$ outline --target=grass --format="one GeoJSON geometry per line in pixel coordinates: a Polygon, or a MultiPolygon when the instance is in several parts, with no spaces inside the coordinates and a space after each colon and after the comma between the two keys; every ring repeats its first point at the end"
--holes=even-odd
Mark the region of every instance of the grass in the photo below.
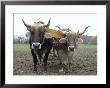
{"type": "Polygon", "coordinates": [[[14,50],[19,51],[29,51],[30,49],[30,45],[28,44],[14,44],[14,50]]]}
{"type": "MultiPolygon", "coordinates": [[[[14,44],[14,50],[19,51],[30,51],[30,45],[28,44],[14,44]]],[[[89,44],[80,44],[79,43],[78,48],[97,48],[97,45],[89,44]]]]}
{"type": "Polygon", "coordinates": [[[79,43],[78,48],[97,48],[97,45],[91,44],[80,44],[79,43]]]}

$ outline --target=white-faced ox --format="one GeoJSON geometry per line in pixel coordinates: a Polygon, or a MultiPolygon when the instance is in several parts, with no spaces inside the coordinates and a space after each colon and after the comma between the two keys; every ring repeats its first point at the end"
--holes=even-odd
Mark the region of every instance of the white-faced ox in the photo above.
{"type": "Polygon", "coordinates": [[[45,28],[48,28],[50,24],[50,18],[49,20],[47,25],[46,25],[42,22],[34,22],[34,24],[32,25],[28,25],[22,18],[22,20],[24,24],[27,28],[27,29],[30,33],[29,42],[32,56],[33,56],[34,67],[34,71],[37,71],[38,57],[41,63],[41,59],[43,58],[43,63],[44,61],[43,65],[44,63],[44,72],[47,72],[47,62],[49,53],[52,47],[52,38],[50,37],[46,37],[46,33],[45,28]],[[45,55],[44,56],[44,57],[41,56],[45,55]]]}
{"type": "MultiPolygon", "coordinates": [[[[89,26],[85,28],[83,32],[79,33],[79,30],[77,33],[70,31],[72,32],[67,33],[65,38],[61,38],[59,41],[59,45],[58,43],[57,46],[55,48],[57,52],[58,56],[59,61],[60,59],[60,64],[64,64],[63,63],[65,59],[68,61],[66,61],[68,64],[68,73],[71,69],[70,65],[71,67],[70,63],[71,65],[71,61],[73,57],[75,49],[77,49],[78,45],[78,43],[82,43],[83,41],[81,38],[82,35],[84,34],[88,27],[91,27],[89,26]]],[[[58,71],[63,71],[63,67],[60,67],[62,68],[58,71]]]]}

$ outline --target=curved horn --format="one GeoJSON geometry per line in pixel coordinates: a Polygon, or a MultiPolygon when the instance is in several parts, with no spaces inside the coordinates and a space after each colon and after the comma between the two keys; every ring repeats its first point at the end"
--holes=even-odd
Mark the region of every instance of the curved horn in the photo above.
{"type": "Polygon", "coordinates": [[[51,18],[50,18],[47,25],[45,25],[45,27],[49,27],[50,26],[50,22],[51,18]]]}
{"type": "Polygon", "coordinates": [[[26,24],[26,23],[22,18],[22,20],[24,24],[27,28],[28,31],[30,31],[31,25],[26,24]]]}
{"type": "Polygon", "coordinates": [[[84,30],[83,32],[77,34],[80,35],[84,34],[88,27],[92,27],[91,26],[87,26],[84,30]]]}
{"type": "Polygon", "coordinates": [[[31,25],[26,24],[26,22],[22,19],[23,22],[26,27],[31,28],[31,25]]]}
{"type": "Polygon", "coordinates": [[[57,27],[59,28],[59,30],[63,30],[58,26],[54,26],[57,27]]]}

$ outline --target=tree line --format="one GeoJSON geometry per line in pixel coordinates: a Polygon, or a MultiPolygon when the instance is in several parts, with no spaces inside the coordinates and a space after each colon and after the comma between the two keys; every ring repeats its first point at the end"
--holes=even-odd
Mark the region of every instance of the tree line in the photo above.
{"type": "MultiPolygon", "coordinates": [[[[84,35],[82,36],[83,42],[83,44],[97,44],[97,36],[90,36],[84,35]]],[[[21,36],[14,37],[14,40],[13,40],[15,44],[25,44],[29,43],[29,38],[21,36]]]]}

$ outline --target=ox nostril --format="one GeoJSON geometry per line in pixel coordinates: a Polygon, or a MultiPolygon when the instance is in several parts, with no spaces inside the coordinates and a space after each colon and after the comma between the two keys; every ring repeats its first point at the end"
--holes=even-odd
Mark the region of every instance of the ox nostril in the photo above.
{"type": "Polygon", "coordinates": [[[74,46],[69,46],[68,49],[70,51],[74,51],[75,46],[74,48],[74,46]]]}
{"type": "Polygon", "coordinates": [[[33,43],[32,45],[32,49],[40,49],[41,48],[41,44],[39,43],[33,43]]]}
{"type": "Polygon", "coordinates": [[[41,44],[36,44],[38,43],[32,45],[35,47],[36,47],[40,45],[41,44]]]}
{"type": "Polygon", "coordinates": [[[74,46],[69,46],[69,48],[74,48],[74,46]]]}

